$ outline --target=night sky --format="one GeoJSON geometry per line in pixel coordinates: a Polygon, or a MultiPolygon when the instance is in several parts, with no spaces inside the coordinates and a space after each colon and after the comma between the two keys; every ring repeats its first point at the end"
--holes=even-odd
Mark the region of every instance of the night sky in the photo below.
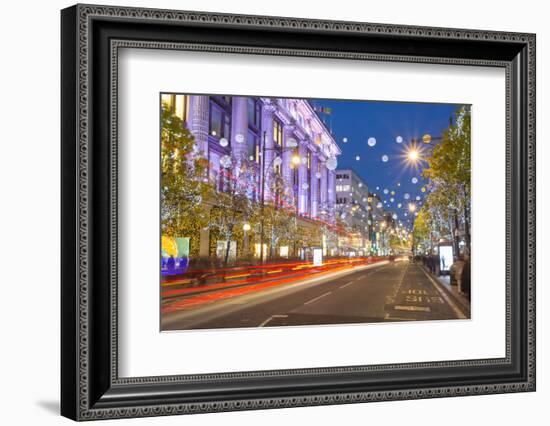
{"type": "MultiPolygon", "coordinates": [[[[421,139],[425,133],[437,138],[448,127],[450,119],[461,105],[449,104],[410,103],[367,101],[309,100],[314,107],[328,107],[333,109],[330,115],[318,113],[332,131],[334,137],[343,152],[338,158],[338,169],[352,169],[367,183],[370,192],[376,193],[385,202],[384,209],[397,213],[400,220],[411,227],[413,220],[407,208],[410,201],[420,206],[426,193],[422,193],[421,189],[425,181],[421,176],[422,167],[427,164],[419,161],[417,167],[408,164],[404,152],[413,139],[421,139]],[[371,147],[368,143],[369,138],[376,138],[376,144],[371,147]],[[385,154],[388,158],[387,163],[381,159],[385,154]],[[411,180],[415,177],[419,180],[415,185],[411,180]],[[400,135],[402,143],[395,142],[400,135]],[[421,197],[420,201],[415,200],[417,196],[421,197]],[[401,208],[396,207],[398,203],[402,204],[401,208]],[[389,190],[387,194],[383,194],[385,189],[389,190]],[[409,194],[410,198],[406,199],[405,194],[409,194]],[[390,192],[395,190],[395,196],[390,192]]],[[[428,146],[420,143],[421,152],[426,155],[428,146]]]]}

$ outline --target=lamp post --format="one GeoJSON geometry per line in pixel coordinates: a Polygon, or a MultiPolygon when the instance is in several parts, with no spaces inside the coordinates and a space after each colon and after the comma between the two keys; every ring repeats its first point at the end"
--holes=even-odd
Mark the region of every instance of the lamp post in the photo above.
{"type": "MultiPolygon", "coordinates": [[[[265,259],[264,258],[264,215],[265,193],[265,177],[266,172],[265,159],[267,151],[277,151],[281,153],[291,150],[294,150],[298,144],[293,138],[286,141],[286,146],[280,149],[276,148],[266,148],[266,131],[264,131],[262,139],[261,160],[261,169],[260,173],[261,179],[260,204],[260,215],[261,219],[260,224],[260,263],[263,264],[265,259]]],[[[300,158],[295,155],[292,159],[292,163],[300,162],[300,158]]],[[[268,164],[268,170],[271,166],[276,157],[268,164]]]]}

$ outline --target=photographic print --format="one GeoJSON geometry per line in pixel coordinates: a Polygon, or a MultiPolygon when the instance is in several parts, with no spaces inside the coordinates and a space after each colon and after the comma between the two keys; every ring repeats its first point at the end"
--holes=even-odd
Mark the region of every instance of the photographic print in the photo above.
{"type": "Polygon", "coordinates": [[[470,318],[470,282],[471,227],[470,148],[471,105],[412,102],[287,98],[209,94],[160,93],[160,331],[199,329],[242,328],[418,321],[464,320],[470,318]]]}

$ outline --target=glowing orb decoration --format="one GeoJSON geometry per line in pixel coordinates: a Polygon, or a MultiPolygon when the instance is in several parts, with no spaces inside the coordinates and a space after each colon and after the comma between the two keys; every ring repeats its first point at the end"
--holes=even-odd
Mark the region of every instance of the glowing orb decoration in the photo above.
{"type": "Polygon", "coordinates": [[[360,161],[360,156],[357,156],[355,157],[356,161],[360,161]]]}
{"type": "Polygon", "coordinates": [[[381,188],[378,186],[377,185],[376,190],[379,190],[381,188]]]}
{"type": "Polygon", "coordinates": [[[214,129],[212,132],[211,130],[211,135],[214,136],[218,135],[217,134],[217,133],[214,129]]]}
{"type": "Polygon", "coordinates": [[[332,171],[336,169],[338,164],[337,161],[338,160],[334,157],[330,157],[332,158],[327,159],[326,164],[327,169],[332,171]]]}
{"type": "Polygon", "coordinates": [[[400,144],[401,143],[403,142],[403,137],[401,136],[397,136],[396,138],[396,142],[400,144]]]}
{"type": "Polygon", "coordinates": [[[223,168],[230,168],[232,164],[231,156],[225,155],[220,158],[220,163],[223,168]]]}
{"type": "Polygon", "coordinates": [[[384,194],[388,194],[389,192],[389,191],[386,187],[383,191],[384,194]]]}
{"type": "Polygon", "coordinates": [[[346,137],[345,136],[342,140],[343,143],[347,143],[348,142],[348,138],[346,137]]]}
{"type": "Polygon", "coordinates": [[[388,162],[389,158],[388,155],[383,155],[382,157],[382,161],[384,162],[388,162]]]}
{"type": "Polygon", "coordinates": [[[392,198],[394,197],[390,198],[390,202],[394,203],[392,202],[394,202],[394,198],[392,198]]]}
{"type": "Polygon", "coordinates": [[[321,172],[316,172],[315,176],[316,176],[317,179],[320,179],[322,176],[321,172]]]}
{"type": "Polygon", "coordinates": [[[243,143],[245,139],[243,135],[239,133],[235,135],[235,141],[238,143],[243,143]]]}
{"type": "Polygon", "coordinates": [[[250,161],[254,161],[254,156],[252,155],[250,155],[249,158],[250,161]]]}
{"type": "Polygon", "coordinates": [[[310,187],[309,186],[307,183],[303,183],[302,185],[302,189],[305,190],[306,190],[310,187]]]}
{"type": "Polygon", "coordinates": [[[420,201],[421,197],[420,196],[416,196],[416,200],[419,201],[420,201]]]}
{"type": "Polygon", "coordinates": [[[401,202],[400,204],[399,202],[397,205],[398,208],[401,208],[402,206],[401,202]]]}
{"type": "Polygon", "coordinates": [[[423,134],[422,141],[426,144],[432,143],[431,142],[432,138],[430,134],[425,134],[424,136],[423,134]]]}
{"type": "Polygon", "coordinates": [[[220,146],[225,147],[227,147],[229,143],[227,139],[225,138],[221,138],[219,141],[220,146]]]}
{"type": "Polygon", "coordinates": [[[363,185],[361,182],[357,185],[360,187],[364,186],[363,185]]]}
{"type": "Polygon", "coordinates": [[[426,187],[422,187],[421,192],[425,193],[426,191],[426,187]]]}
{"type": "Polygon", "coordinates": [[[407,213],[404,213],[404,216],[407,216],[407,213]]]}
{"type": "Polygon", "coordinates": [[[297,141],[293,138],[289,138],[286,142],[286,146],[290,148],[294,148],[298,146],[298,145],[297,141]]]}
{"type": "Polygon", "coordinates": [[[399,187],[402,185],[398,182],[397,185],[399,187]]]}
{"type": "Polygon", "coordinates": [[[404,196],[404,198],[408,200],[410,198],[410,194],[409,193],[405,193],[404,196]]]}
{"type": "Polygon", "coordinates": [[[414,184],[418,183],[418,179],[417,177],[413,177],[411,180],[412,183],[414,184]]]}
{"type": "Polygon", "coordinates": [[[395,221],[397,219],[397,215],[395,214],[394,213],[392,217],[395,221]]]}
{"type": "Polygon", "coordinates": [[[369,220],[367,221],[368,225],[371,225],[373,223],[371,222],[373,221],[369,220]]]}
{"type": "Polygon", "coordinates": [[[276,157],[274,160],[274,165],[278,167],[281,166],[283,161],[281,157],[276,157]]]}
{"type": "Polygon", "coordinates": [[[382,208],[383,206],[381,202],[378,202],[377,204],[377,208],[382,208]]]}
{"type": "Polygon", "coordinates": [[[376,139],[374,137],[370,137],[367,142],[368,146],[373,147],[376,145],[376,139]]]}

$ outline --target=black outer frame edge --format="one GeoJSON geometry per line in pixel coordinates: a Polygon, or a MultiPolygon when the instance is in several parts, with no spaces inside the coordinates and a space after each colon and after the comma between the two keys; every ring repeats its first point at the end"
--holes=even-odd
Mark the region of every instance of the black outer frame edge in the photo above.
{"type": "Polygon", "coordinates": [[[77,178],[77,66],[78,39],[77,34],[77,5],[63,10],[61,14],[61,150],[61,284],[61,396],[60,411],[62,415],[74,420],[78,418],[78,389],[77,382],[78,360],[77,335],[78,331],[77,288],[78,278],[76,237],[77,233],[77,193],[78,189],[77,178]]]}
{"type": "MultiPolygon", "coordinates": [[[[98,237],[98,229],[108,233],[110,223],[106,208],[100,209],[98,199],[109,205],[109,148],[96,143],[96,138],[90,136],[91,156],[95,163],[101,157],[91,172],[92,181],[91,226],[94,230],[91,250],[90,311],[90,372],[89,376],[91,409],[126,407],[138,407],[143,405],[203,401],[213,401],[272,396],[306,395],[339,391],[377,391],[372,387],[365,388],[355,374],[342,375],[345,384],[336,387],[325,382],[322,388],[302,384],[288,387],[281,378],[244,379],[232,380],[233,388],[247,380],[250,386],[241,386],[241,391],[229,395],[220,382],[211,381],[197,384],[114,384],[110,384],[110,328],[108,322],[108,305],[110,293],[105,287],[109,282],[107,271],[109,260],[99,246],[109,243],[106,234],[98,237]],[[97,309],[103,307],[103,312],[98,314],[97,309]],[[102,164],[101,171],[96,167],[102,164]]],[[[512,247],[521,247],[514,268],[513,281],[520,284],[522,277],[527,277],[527,231],[519,227],[527,215],[527,197],[523,190],[527,184],[527,146],[518,142],[527,140],[526,111],[527,93],[526,81],[527,63],[525,43],[507,43],[507,56],[514,49],[516,57],[512,62],[512,128],[513,136],[512,195],[522,199],[513,201],[512,247]]],[[[63,76],[62,135],[63,185],[62,208],[66,217],[71,211],[76,219],[76,128],[67,129],[67,118],[76,126],[76,109],[77,9],[73,7],[62,11],[62,51],[62,68],[65,74],[70,73],[73,78],[66,81],[63,76]],[[72,178],[72,188],[67,188],[66,178],[72,178]]],[[[78,320],[76,308],[76,287],[73,280],[66,280],[70,272],[76,277],[76,265],[67,265],[66,259],[75,259],[76,247],[75,242],[76,222],[67,224],[63,218],[62,238],[63,250],[62,318],[63,322],[62,339],[62,370],[67,370],[68,354],[75,356],[69,363],[71,371],[62,375],[62,414],[73,419],[80,417],[78,411],[76,373],[78,366],[76,324],[78,320]],[[65,302],[69,298],[73,303],[73,309],[68,309],[65,302]]],[[[484,371],[476,371],[472,384],[522,381],[526,379],[527,334],[521,331],[526,330],[527,310],[527,296],[519,284],[512,288],[513,311],[512,357],[514,361],[504,377],[502,366],[499,375],[489,374],[484,382],[481,376],[493,368],[483,367],[484,371]]],[[[90,79],[92,98],[101,100],[93,103],[90,131],[109,139],[109,99],[103,99],[109,88],[109,62],[108,57],[109,37],[102,39],[93,31],[91,66],[102,68],[98,81],[90,79]]],[[[462,378],[450,382],[421,380],[413,382],[415,387],[462,385],[470,383],[462,378]]],[[[405,388],[402,382],[396,385],[381,386],[377,389],[405,388]]],[[[430,370],[416,370],[416,373],[426,373],[430,370]]],[[[296,382],[296,376],[285,379],[296,382]]],[[[117,24],[129,23],[121,19],[117,24]]],[[[153,25],[162,27],[162,21],[153,25]]],[[[313,378],[322,381],[322,375],[313,378]]],[[[113,19],[101,21],[115,23],[113,19]]]]}

